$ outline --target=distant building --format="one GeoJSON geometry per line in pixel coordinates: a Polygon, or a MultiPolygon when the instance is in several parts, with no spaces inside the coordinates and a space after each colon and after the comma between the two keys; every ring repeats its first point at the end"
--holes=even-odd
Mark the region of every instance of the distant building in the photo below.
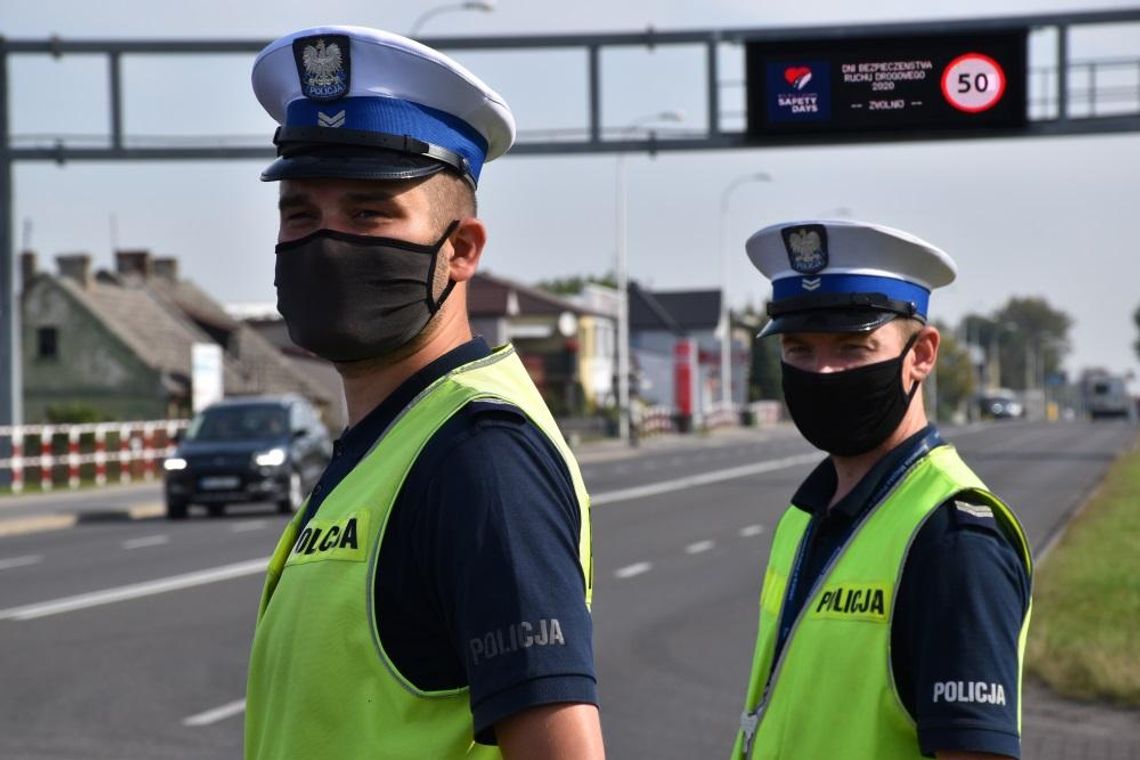
{"type": "Polygon", "coordinates": [[[468,308],[473,331],[483,336],[492,346],[511,342],[556,417],[579,416],[592,411],[591,407],[605,403],[612,393],[612,379],[600,375],[607,370],[599,354],[609,348],[606,336],[614,333],[612,319],[605,314],[574,301],[539,289],[485,273],[478,273],[468,284],[468,308]]]}
{"type": "Polygon", "coordinates": [[[288,329],[274,302],[232,304],[226,305],[226,311],[231,317],[244,323],[277,349],[297,373],[306,377],[309,382],[321,388],[331,400],[329,405],[323,412],[323,418],[335,436],[347,426],[348,420],[341,377],[332,363],[297,346],[289,337],[288,329]]]}
{"type": "Polygon", "coordinates": [[[579,318],[579,356],[580,376],[584,391],[596,410],[616,405],[617,351],[617,324],[620,301],[618,289],[588,282],[583,288],[582,292],[568,299],[585,310],[579,318]]]}
{"type": "Polygon", "coordinates": [[[34,253],[23,254],[22,328],[25,418],[30,422],[48,421],[50,410],[92,410],[102,417],[117,420],[187,417],[191,410],[191,350],[195,343],[214,343],[223,349],[224,388],[227,395],[294,392],[305,396],[324,412],[333,400],[325,390],[294,369],[271,344],[247,326],[229,316],[220,305],[192,283],[179,277],[177,259],[154,257],[142,250],[116,252],[114,271],[93,271],[91,257],[84,253],[57,256],[58,274],[38,271],[34,253]]]}
{"type": "MultiPolygon", "coordinates": [[[[630,338],[640,397],[649,404],[674,407],[678,413],[690,415],[698,426],[721,400],[721,290],[649,291],[632,282],[629,289],[630,307],[630,338]]],[[[733,324],[731,342],[732,404],[738,408],[747,402],[748,369],[752,339],[747,326],[733,324]]]]}

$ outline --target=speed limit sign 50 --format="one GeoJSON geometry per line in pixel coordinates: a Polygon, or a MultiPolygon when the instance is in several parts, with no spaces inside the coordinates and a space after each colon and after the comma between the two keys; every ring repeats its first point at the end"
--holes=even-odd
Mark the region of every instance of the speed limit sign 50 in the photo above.
{"type": "Polygon", "coordinates": [[[1000,101],[1006,88],[1006,79],[1004,71],[998,62],[988,56],[978,53],[967,53],[952,60],[943,72],[941,86],[944,97],[950,105],[961,111],[969,113],[977,113],[988,110],[1000,101]]]}

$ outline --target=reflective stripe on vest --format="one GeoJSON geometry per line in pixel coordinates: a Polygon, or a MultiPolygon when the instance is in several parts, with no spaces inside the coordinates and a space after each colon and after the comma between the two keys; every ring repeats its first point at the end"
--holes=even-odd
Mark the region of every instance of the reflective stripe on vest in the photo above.
{"type": "Polygon", "coordinates": [[[561,454],[573,481],[580,512],[579,558],[588,605],[593,587],[588,497],[576,462],[519,358],[509,345],[480,360],[460,367],[432,384],[405,409],[361,462],[331,492],[299,536],[297,529],[304,507],[287,526],[270,563],[255,630],[247,690],[245,757],[249,760],[308,760],[312,758],[397,758],[404,760],[501,757],[497,748],[474,743],[468,688],[433,692],[419,691],[395,666],[382,648],[373,597],[377,557],[390,511],[413,464],[434,433],[468,402],[481,399],[496,400],[515,405],[543,432],[561,454]]]}
{"type": "MultiPolygon", "coordinates": [[[[731,758],[796,758],[800,760],[830,760],[834,758],[921,759],[915,722],[901,702],[892,673],[890,634],[896,594],[909,547],[930,514],[953,495],[968,491],[986,500],[1002,523],[1011,527],[1028,573],[1032,572],[1029,544],[1018,521],[1006,505],[988,491],[951,446],[939,446],[917,462],[880,504],[874,507],[810,591],[778,659],[773,662],[779,622],[798,547],[806,535],[811,515],[792,505],[777,526],[761,593],[758,633],[745,707],[731,758]]],[[[1018,721],[1020,726],[1020,675],[1030,611],[1025,611],[1019,645],[1018,721]]]]}

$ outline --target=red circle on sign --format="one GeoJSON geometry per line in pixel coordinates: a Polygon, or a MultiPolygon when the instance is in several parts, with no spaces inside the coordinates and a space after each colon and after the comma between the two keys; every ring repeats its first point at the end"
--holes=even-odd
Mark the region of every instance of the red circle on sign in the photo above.
{"type": "Polygon", "coordinates": [[[1006,87],[1006,76],[1000,64],[992,58],[980,53],[972,52],[961,55],[950,62],[944,70],[941,82],[941,88],[945,99],[950,105],[958,110],[968,113],[978,113],[988,110],[1000,102],[1006,87]],[[997,92],[986,102],[979,105],[973,105],[959,101],[959,94],[950,89],[952,72],[961,65],[969,63],[980,64],[981,66],[990,68],[997,78],[997,92]]]}

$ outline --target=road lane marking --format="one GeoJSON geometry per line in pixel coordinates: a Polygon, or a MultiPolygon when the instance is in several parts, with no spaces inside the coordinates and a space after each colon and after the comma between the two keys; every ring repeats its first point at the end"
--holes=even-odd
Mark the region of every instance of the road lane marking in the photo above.
{"type": "Polygon", "coordinates": [[[652,567],[651,563],[647,562],[641,562],[626,566],[615,571],[614,576],[619,579],[627,579],[650,571],[652,567]]]}
{"type": "Polygon", "coordinates": [[[266,525],[265,521],[259,520],[249,521],[236,524],[231,529],[232,532],[237,533],[245,532],[263,529],[266,525]]]}
{"type": "Polygon", "coordinates": [[[26,555],[7,559],[0,559],[0,570],[21,567],[36,564],[42,561],[43,555],[26,555]]]}
{"type": "Polygon", "coordinates": [[[764,473],[820,461],[821,453],[815,452],[705,473],[656,483],[597,494],[591,497],[591,505],[597,505],[618,502],[642,498],[764,473]]]}
{"type": "Polygon", "coordinates": [[[182,725],[190,727],[197,727],[209,725],[244,712],[246,703],[246,699],[240,699],[183,719],[182,725]]]}
{"type": "Polygon", "coordinates": [[[162,534],[150,536],[122,541],[122,548],[126,550],[131,550],[150,547],[167,544],[169,541],[169,536],[162,534]]]}
{"type": "Polygon", "coordinates": [[[758,524],[754,524],[741,528],[739,531],[739,535],[744,538],[752,537],[760,535],[763,531],[763,526],[758,524]]]}
{"type": "Polygon", "coordinates": [[[715,546],[715,542],[712,540],[704,540],[695,542],[685,547],[685,552],[690,555],[704,552],[710,550],[715,546]]]}
{"type": "Polygon", "coordinates": [[[256,559],[199,571],[72,596],[49,601],[0,610],[0,620],[25,621],[78,610],[197,586],[265,572],[270,557],[256,559]]]}

